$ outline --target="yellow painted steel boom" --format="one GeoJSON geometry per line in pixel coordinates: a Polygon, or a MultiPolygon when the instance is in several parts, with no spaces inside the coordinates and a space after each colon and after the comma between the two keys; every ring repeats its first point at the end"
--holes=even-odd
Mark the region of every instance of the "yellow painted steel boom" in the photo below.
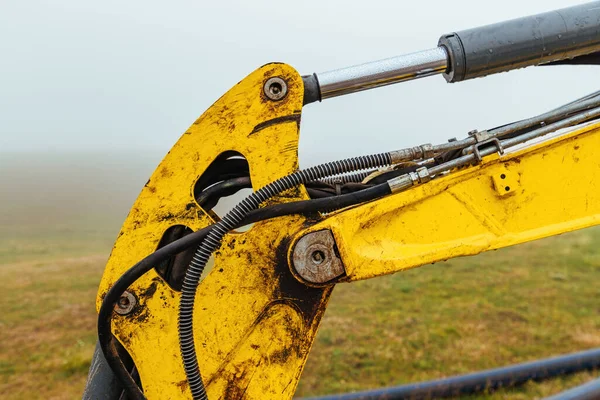
{"type": "MultiPolygon", "coordinates": [[[[126,353],[132,361],[146,399],[188,399],[205,388],[209,399],[291,399],[335,284],[367,279],[461,256],[471,255],[599,224],[600,215],[600,125],[598,108],[586,107],[584,120],[570,120],[571,131],[508,153],[502,148],[517,141],[513,136],[501,141],[488,131],[472,134],[460,157],[472,159],[442,171],[427,163],[439,155],[431,145],[389,153],[387,161],[397,166],[415,159],[419,167],[387,182],[392,193],[320,213],[296,213],[257,221],[249,230],[227,232],[214,251],[214,264],[196,288],[192,320],[194,345],[202,387],[190,386],[190,372],[184,369],[179,331],[182,287],[165,274],[162,264],[152,265],[125,289],[107,326],[115,340],[104,337],[107,356],[126,353]]],[[[195,231],[224,222],[211,210],[198,202],[198,191],[214,183],[209,178],[228,160],[247,160],[247,175],[255,192],[297,171],[299,128],[303,105],[324,98],[442,72],[451,81],[455,73],[482,75],[481,65],[461,72],[450,35],[437,49],[401,60],[395,59],[376,66],[361,66],[305,78],[285,63],[268,64],[254,71],[220,98],[183,134],[146,183],[123,225],[106,266],[96,301],[103,322],[103,303],[113,287],[137,263],[161,247],[174,226],[195,231]]],[[[272,194],[259,207],[282,205],[310,199],[306,179],[272,194]]],[[[493,72],[524,66],[528,61],[522,54],[513,66],[504,52],[494,65],[493,72]]],[[[600,49],[600,39],[574,52],[563,51],[564,59],[585,55],[600,49]]]]}
{"type": "MultiPolygon", "coordinates": [[[[510,154],[485,156],[481,165],[469,167],[397,194],[316,218],[294,215],[255,223],[248,231],[228,234],[215,255],[214,266],[201,283],[197,293],[194,337],[209,398],[283,399],[292,397],[334,284],[379,276],[454,257],[478,253],[598,224],[600,217],[600,163],[595,151],[600,147],[600,123],[593,123],[551,140],[510,154]],[[306,283],[293,268],[292,254],[295,243],[309,232],[332,231],[344,274],[325,284],[306,283]]],[[[139,196],[123,226],[106,267],[97,299],[98,309],[111,284],[131,266],[155,250],[166,230],[179,224],[197,230],[213,223],[214,216],[206,213],[194,200],[193,191],[196,181],[219,155],[233,150],[247,158],[255,190],[298,169],[297,149],[304,88],[301,77],[289,66],[270,63],[251,74],[222,97],[188,129],[158,167],[139,196]],[[283,101],[274,103],[263,97],[263,83],[272,75],[286,79],[289,93],[283,101]]],[[[137,298],[136,312],[113,317],[113,333],[135,362],[147,399],[186,399],[191,397],[182,365],[177,332],[178,295],[153,268],[127,290],[137,298]]],[[[309,199],[301,186],[273,200],[281,203],[309,199]]]]}

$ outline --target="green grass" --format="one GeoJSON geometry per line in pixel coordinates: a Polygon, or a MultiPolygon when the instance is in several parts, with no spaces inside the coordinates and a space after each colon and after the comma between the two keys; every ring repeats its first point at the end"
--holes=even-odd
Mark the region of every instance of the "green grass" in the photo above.
{"type": "MultiPolygon", "coordinates": [[[[336,288],[301,380],[297,394],[303,396],[367,389],[437,378],[600,346],[600,289],[593,282],[600,280],[600,258],[597,252],[600,242],[600,228],[582,231],[468,258],[454,260],[368,281],[340,285],[336,288]]],[[[0,266],[0,328],[4,334],[0,344],[0,397],[15,399],[80,398],[95,341],[94,295],[108,252],[106,248],[102,255],[34,261],[28,256],[0,266]]],[[[591,379],[598,373],[587,372],[573,376],[499,392],[488,396],[473,396],[472,399],[525,399],[543,397],[591,379]]],[[[57,246],[66,238],[56,235],[57,246]]]]}
{"type": "MultiPolygon", "coordinates": [[[[368,281],[339,285],[335,290],[298,388],[297,396],[335,393],[415,382],[506,365],[600,346],[600,287],[595,284],[600,278],[600,228],[593,228],[473,257],[454,260],[368,281]]],[[[120,223],[156,160],[140,166],[134,175],[124,167],[125,162],[85,157],[94,168],[82,169],[44,161],[31,171],[31,160],[0,158],[0,252],[0,399],[76,399],[81,397],[96,338],[94,301],[98,283],[120,223]],[[100,174],[97,165],[107,169],[100,174]],[[88,185],[91,176],[96,186],[88,185]]],[[[599,372],[587,372],[484,396],[473,396],[468,399],[527,399],[547,396],[599,376],[599,372]]]]}
{"type": "Polygon", "coordinates": [[[2,312],[0,319],[0,329],[3,333],[0,343],[0,398],[21,399],[81,398],[82,391],[95,342],[95,320],[94,299],[106,256],[92,256],[83,258],[65,259],[57,261],[21,262],[0,266],[0,305],[2,312]]]}

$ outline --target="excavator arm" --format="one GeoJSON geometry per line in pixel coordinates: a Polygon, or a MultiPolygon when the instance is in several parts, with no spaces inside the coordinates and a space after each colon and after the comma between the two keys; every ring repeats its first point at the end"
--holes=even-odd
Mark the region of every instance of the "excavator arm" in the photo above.
{"type": "MultiPolygon", "coordinates": [[[[600,146],[600,122],[594,122],[554,139],[508,154],[500,155],[496,153],[483,158],[480,164],[457,171],[400,193],[331,215],[297,234],[294,242],[298,243],[317,232],[330,232],[343,269],[335,281],[352,281],[371,278],[461,256],[471,255],[596,225],[600,222],[600,163],[596,153],[600,146]]],[[[292,265],[296,254],[292,250],[290,260],[292,265]]]]}
{"type": "Polygon", "coordinates": [[[123,225],[106,266],[97,297],[99,341],[84,398],[119,398],[122,388],[130,399],[287,399],[292,398],[332,290],[337,283],[366,279],[452,258],[479,253],[598,224],[600,220],[600,162],[595,154],[600,145],[600,94],[594,94],[537,117],[485,131],[471,132],[467,138],[437,145],[430,144],[298,170],[299,127],[303,105],[323,99],[411,79],[443,73],[448,81],[453,82],[522,67],[572,59],[574,63],[600,51],[600,1],[568,9],[444,36],[436,49],[322,74],[302,76],[286,64],[267,64],[250,74],[219,99],[183,134],[144,186],[123,225]],[[218,200],[250,186],[254,193],[221,217],[213,209],[218,200]]]}

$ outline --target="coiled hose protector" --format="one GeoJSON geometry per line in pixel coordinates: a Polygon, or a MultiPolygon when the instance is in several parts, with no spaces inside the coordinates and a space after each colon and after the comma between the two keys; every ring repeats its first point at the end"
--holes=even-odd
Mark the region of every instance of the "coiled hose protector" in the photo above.
{"type": "Polygon", "coordinates": [[[222,220],[215,224],[205,239],[199,246],[194,255],[184,278],[181,295],[178,320],[178,328],[180,347],[184,368],[194,400],[208,400],[205,387],[200,372],[195,347],[193,333],[193,315],[196,291],[203,271],[212,253],[219,247],[223,237],[237,225],[250,212],[258,208],[260,204],[282,192],[302,184],[331,176],[360,170],[377,168],[390,165],[392,161],[389,153],[382,153],[332,162],[301,170],[274,181],[250,195],[231,210],[222,220]]]}

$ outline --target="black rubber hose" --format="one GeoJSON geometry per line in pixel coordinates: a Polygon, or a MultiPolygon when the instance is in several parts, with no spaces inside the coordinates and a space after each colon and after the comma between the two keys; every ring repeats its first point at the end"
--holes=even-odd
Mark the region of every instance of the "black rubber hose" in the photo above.
{"type": "MultiPolygon", "coordinates": [[[[143,399],[144,397],[139,388],[135,383],[122,363],[114,345],[111,329],[111,323],[114,306],[124,291],[139,278],[161,262],[193,246],[200,244],[214,225],[211,225],[181,238],[164,246],[140,261],[124,273],[113,285],[107,293],[100,308],[98,319],[98,333],[100,346],[107,362],[129,395],[133,399],[143,399]]],[[[307,214],[325,211],[331,211],[377,199],[391,193],[388,183],[383,183],[361,191],[322,199],[306,200],[272,205],[250,212],[245,219],[236,226],[237,227],[264,220],[281,216],[295,214],[307,214]]]]}
{"type": "Polygon", "coordinates": [[[220,198],[231,195],[239,191],[239,190],[252,187],[250,177],[246,176],[244,177],[239,177],[222,181],[211,186],[200,192],[196,199],[197,203],[206,210],[212,210],[220,198]]]}
{"type": "Polygon", "coordinates": [[[226,234],[233,229],[253,210],[258,209],[260,204],[284,191],[305,183],[318,180],[330,176],[355,171],[382,167],[390,165],[392,160],[389,153],[382,153],[376,155],[372,155],[332,162],[298,171],[277,180],[254,192],[236,206],[221,220],[215,224],[197,250],[186,273],[182,287],[178,321],[180,349],[186,374],[193,398],[197,400],[207,400],[206,390],[200,372],[195,347],[193,331],[193,316],[196,292],[201,276],[208,261],[213,252],[220,246],[221,241],[226,234]]]}
{"type": "MultiPolygon", "coordinates": [[[[600,347],[596,349],[520,364],[437,380],[399,386],[345,394],[306,398],[302,400],[402,400],[435,399],[462,396],[492,390],[520,385],[532,380],[536,381],[600,367],[600,347]]],[[[598,397],[552,397],[551,400],[584,399],[590,399],[598,397]]],[[[591,384],[587,389],[592,391],[591,384]]],[[[600,386],[600,381],[595,384],[600,386]]]]}
{"type": "Polygon", "coordinates": [[[326,190],[319,189],[307,188],[307,194],[308,192],[310,198],[313,199],[317,199],[330,197],[335,196],[335,193],[331,193],[330,191],[326,190]]]}
{"type": "MultiPolygon", "coordinates": [[[[200,192],[196,199],[198,204],[207,211],[212,209],[222,197],[229,196],[236,193],[242,189],[252,188],[251,179],[247,176],[242,176],[224,180],[213,185],[200,192]]],[[[334,187],[324,181],[316,181],[305,184],[311,198],[319,198],[337,195],[334,187]]],[[[342,182],[341,188],[342,194],[365,189],[369,185],[362,185],[348,178],[346,182],[342,182]]],[[[369,173],[361,173],[365,176],[369,173]]]]}
{"type": "Polygon", "coordinates": [[[194,198],[197,198],[200,193],[209,186],[224,180],[238,177],[249,176],[249,166],[247,160],[237,157],[233,152],[226,152],[217,157],[215,161],[209,165],[194,186],[194,198]]]}

